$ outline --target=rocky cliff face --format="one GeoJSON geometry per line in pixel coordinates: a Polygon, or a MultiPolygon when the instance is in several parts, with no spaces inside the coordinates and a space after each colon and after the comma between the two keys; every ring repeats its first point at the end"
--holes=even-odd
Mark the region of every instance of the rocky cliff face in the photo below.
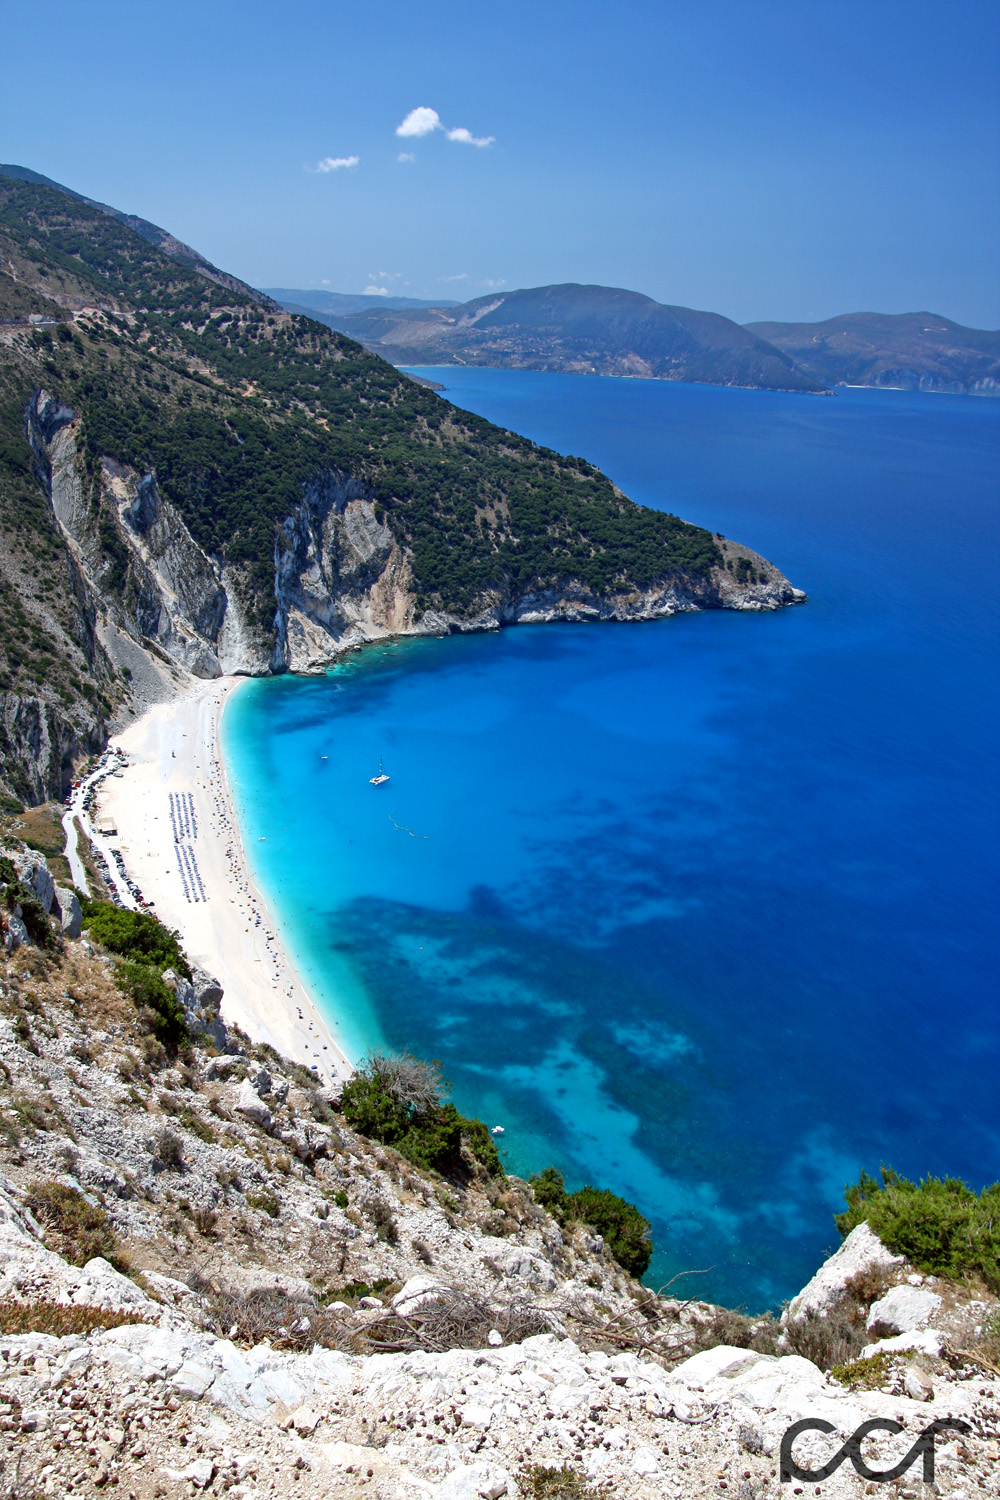
{"type": "Polygon", "coordinates": [[[70,719],[41,698],[27,698],[17,693],[0,693],[0,760],[6,778],[24,802],[37,804],[59,794],[72,776],[74,767],[83,757],[99,750],[106,739],[103,726],[99,720],[83,725],[70,719]]]}
{"type": "Polygon", "coordinates": [[[248,610],[237,573],[204,553],[175,507],[161,495],[154,474],[139,474],[108,458],[100,462],[100,503],[84,485],[78,414],[41,390],[29,411],[29,432],[55,516],[79,568],[95,612],[98,638],[111,660],[130,673],[139,702],[165,695],[182,672],[206,678],[223,674],[321,671],[347,648],[389,636],[491,630],[510,624],[566,620],[645,620],[698,609],[772,610],[805,598],[767,561],[737,544],[719,539],[724,562],[707,576],[677,574],[650,587],[600,594],[573,578],[551,588],[487,593],[470,615],[419,610],[407,553],[358,480],[333,472],[312,483],[278,532],[274,557],[275,632],[266,631],[248,610]]]}

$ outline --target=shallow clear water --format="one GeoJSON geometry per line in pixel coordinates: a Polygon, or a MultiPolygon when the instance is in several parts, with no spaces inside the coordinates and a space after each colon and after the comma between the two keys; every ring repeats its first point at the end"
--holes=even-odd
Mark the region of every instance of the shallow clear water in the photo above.
{"type": "Polygon", "coordinates": [[[825,398],[507,371],[437,370],[450,399],[539,441],[597,462],[635,499],[671,509],[757,547],[811,595],[808,605],[767,615],[701,614],[641,625],[519,627],[497,635],[399,643],[357,654],[324,679],[252,681],[233,697],[223,721],[224,743],[255,868],[290,944],[356,1053],[376,1040],[442,1059],[459,1107],[505,1126],[506,1163],[521,1173],[555,1162],[573,1185],[589,1180],[636,1200],[652,1218],[657,1251],[647,1282],[658,1285],[679,1270],[712,1267],[689,1291],[758,1308],[794,1293],[837,1240],[831,1216],[860,1167],[960,1174],[978,1185],[1000,1176],[995,900],[997,891],[997,456],[1000,402],[853,390],[825,398]],[[367,785],[383,753],[390,784],[367,785]]]}

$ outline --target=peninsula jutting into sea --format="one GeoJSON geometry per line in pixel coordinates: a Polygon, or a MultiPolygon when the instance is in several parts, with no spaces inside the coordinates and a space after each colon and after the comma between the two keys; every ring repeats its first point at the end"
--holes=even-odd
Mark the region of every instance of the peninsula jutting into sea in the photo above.
{"type": "Polygon", "coordinates": [[[4,769],[12,795],[61,795],[75,754],[101,745],[108,716],[139,711],[190,678],[321,669],[349,646],[391,635],[490,629],[520,620],[653,618],[695,608],[770,609],[805,598],[773,565],[746,547],[659,510],[636,506],[584,459],[567,458],[454,408],[358,346],[309,319],[289,314],[162,231],[57,188],[0,175],[4,362],[3,418],[13,511],[5,587],[33,605],[31,627],[8,658],[4,692],[31,700],[46,744],[9,742],[4,769]]]}

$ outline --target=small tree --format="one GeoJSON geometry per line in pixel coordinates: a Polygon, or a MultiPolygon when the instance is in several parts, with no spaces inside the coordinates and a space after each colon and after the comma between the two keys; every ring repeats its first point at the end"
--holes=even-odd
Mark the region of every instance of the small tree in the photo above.
{"type": "Polygon", "coordinates": [[[462,1156],[463,1148],[492,1176],[505,1175],[487,1127],[481,1121],[465,1119],[450,1102],[441,1102],[444,1085],[438,1064],[426,1063],[408,1054],[394,1055],[375,1050],[368,1055],[344,1089],[341,1106],[345,1118],[363,1134],[395,1148],[415,1165],[453,1177],[469,1173],[462,1156]]]}
{"type": "Polygon", "coordinates": [[[562,1174],[553,1166],[529,1178],[537,1203],[561,1223],[577,1221],[588,1225],[603,1236],[609,1252],[622,1267],[635,1277],[641,1277],[649,1267],[652,1251],[652,1242],[649,1222],[633,1204],[608,1190],[587,1185],[573,1193],[567,1193],[562,1174]]]}

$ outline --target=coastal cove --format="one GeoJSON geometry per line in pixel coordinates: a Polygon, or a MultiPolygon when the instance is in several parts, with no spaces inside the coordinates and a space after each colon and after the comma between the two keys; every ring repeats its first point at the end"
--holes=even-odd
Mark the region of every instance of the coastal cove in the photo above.
{"type": "Polygon", "coordinates": [[[349,655],[324,677],[253,679],[228,697],[221,742],[250,867],[300,975],[351,1057],[377,1041],[441,1059],[460,1109],[504,1125],[505,1162],[521,1173],[555,1162],[573,1185],[590,1180],[635,1200],[652,1219],[657,1249],[649,1284],[700,1266],[714,1270],[687,1285],[694,1294],[760,1308],[794,1292],[836,1238],[830,1215],[861,1166],[962,1174],[977,1186],[1000,1175],[994,1100],[1000,1033],[991,991],[997,953],[990,915],[996,888],[996,465],[999,411],[972,398],[847,390],[828,398],[522,372],[424,369],[460,407],[602,466],[631,497],[724,532],[764,553],[811,597],[808,606],[766,614],[694,613],[638,626],[524,626],[492,635],[392,642],[349,655]],[[381,754],[391,782],[371,788],[381,754]]]}

